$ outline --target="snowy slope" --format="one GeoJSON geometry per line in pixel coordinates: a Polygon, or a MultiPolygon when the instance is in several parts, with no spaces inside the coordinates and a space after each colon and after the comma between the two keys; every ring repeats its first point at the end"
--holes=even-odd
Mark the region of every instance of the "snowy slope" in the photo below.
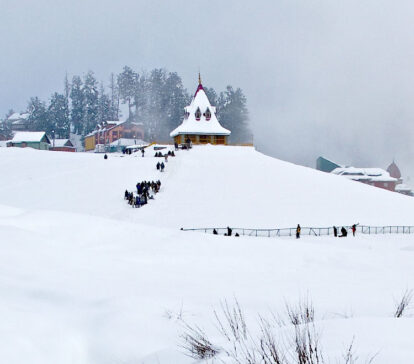
{"type": "Polygon", "coordinates": [[[263,156],[251,148],[213,147],[207,146],[181,152],[168,162],[165,174],[158,173],[154,168],[157,158],[112,155],[104,162],[102,155],[75,153],[57,153],[9,148],[0,150],[0,169],[7,172],[0,180],[0,226],[2,253],[0,257],[0,289],[2,300],[0,306],[0,356],[6,363],[192,363],[196,362],[183,355],[178,346],[182,329],[175,317],[181,314],[185,320],[210,328],[213,320],[212,311],[224,299],[238,298],[251,320],[255,321],[257,313],[283,310],[286,301],[295,302],[303,296],[310,296],[314,302],[325,351],[330,358],[339,358],[354,336],[360,361],[379,351],[376,363],[413,363],[414,355],[411,340],[414,324],[412,318],[392,319],[395,303],[405,289],[414,287],[414,240],[412,236],[366,236],[344,239],[304,237],[299,241],[290,239],[232,238],[179,231],[181,226],[289,226],[301,221],[302,225],[329,225],[355,222],[382,224],[412,224],[413,199],[263,156]],[[151,204],[139,210],[128,208],[122,197],[125,188],[132,188],[138,180],[160,178],[163,184],[161,192],[151,204]]]}
{"type": "Polygon", "coordinates": [[[0,168],[5,171],[13,171],[0,181],[0,201],[6,205],[26,207],[30,201],[30,208],[69,211],[172,227],[224,226],[257,227],[290,227],[300,223],[304,226],[325,226],[351,224],[357,222],[374,225],[414,225],[414,199],[401,195],[351,181],[339,176],[335,176],[268,157],[248,147],[221,147],[206,146],[193,149],[189,152],[181,151],[176,158],[170,158],[165,174],[158,173],[155,168],[157,159],[150,157],[151,152],[147,152],[147,157],[111,155],[107,161],[101,155],[79,153],[72,155],[7,148],[0,150],[0,168]],[[127,209],[122,198],[125,188],[133,190],[137,181],[161,178],[166,193],[160,195],[144,212],[127,209]]]}

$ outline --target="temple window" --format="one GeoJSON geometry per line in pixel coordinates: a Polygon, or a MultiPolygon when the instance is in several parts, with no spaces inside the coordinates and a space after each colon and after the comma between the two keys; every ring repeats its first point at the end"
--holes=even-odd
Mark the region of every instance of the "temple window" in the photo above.
{"type": "Polygon", "coordinates": [[[201,117],[201,113],[200,108],[197,108],[196,112],[195,113],[195,117],[197,121],[199,121],[201,117]]]}
{"type": "Polygon", "coordinates": [[[207,108],[206,113],[205,111],[204,115],[207,121],[209,121],[211,118],[211,113],[209,108],[207,108]]]}

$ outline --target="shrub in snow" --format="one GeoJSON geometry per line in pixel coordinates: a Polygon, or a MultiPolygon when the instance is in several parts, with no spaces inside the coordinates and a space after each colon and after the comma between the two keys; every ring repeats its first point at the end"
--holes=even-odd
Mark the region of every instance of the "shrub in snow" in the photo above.
{"type": "Polygon", "coordinates": [[[410,307],[411,302],[413,294],[413,290],[406,290],[397,305],[394,315],[394,317],[399,318],[403,316],[410,307]]]}

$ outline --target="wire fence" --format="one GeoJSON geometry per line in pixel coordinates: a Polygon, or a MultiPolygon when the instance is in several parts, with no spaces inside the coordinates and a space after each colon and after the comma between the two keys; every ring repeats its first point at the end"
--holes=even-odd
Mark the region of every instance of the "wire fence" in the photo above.
{"type": "MultiPolygon", "coordinates": [[[[237,234],[241,236],[266,237],[281,237],[296,236],[296,228],[284,228],[264,229],[260,229],[231,227],[232,235],[237,234]]],[[[368,234],[410,234],[414,233],[414,226],[377,226],[357,225],[356,230],[357,233],[368,234]]],[[[320,236],[325,236],[334,235],[334,231],[333,227],[301,227],[301,235],[320,236]]],[[[182,228],[181,231],[188,231],[201,232],[213,234],[214,230],[216,231],[218,235],[223,235],[227,234],[228,230],[227,228],[219,228],[182,228]]],[[[344,226],[348,232],[351,232],[351,226],[344,226]]],[[[342,226],[337,227],[339,235],[342,226]]]]}

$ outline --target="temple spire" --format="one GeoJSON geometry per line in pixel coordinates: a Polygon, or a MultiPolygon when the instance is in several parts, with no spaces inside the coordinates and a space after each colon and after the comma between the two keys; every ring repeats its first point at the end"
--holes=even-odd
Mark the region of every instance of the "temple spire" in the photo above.
{"type": "Polygon", "coordinates": [[[201,79],[201,75],[199,71],[198,75],[199,77],[198,76],[199,85],[201,85],[202,84],[201,79]]]}

